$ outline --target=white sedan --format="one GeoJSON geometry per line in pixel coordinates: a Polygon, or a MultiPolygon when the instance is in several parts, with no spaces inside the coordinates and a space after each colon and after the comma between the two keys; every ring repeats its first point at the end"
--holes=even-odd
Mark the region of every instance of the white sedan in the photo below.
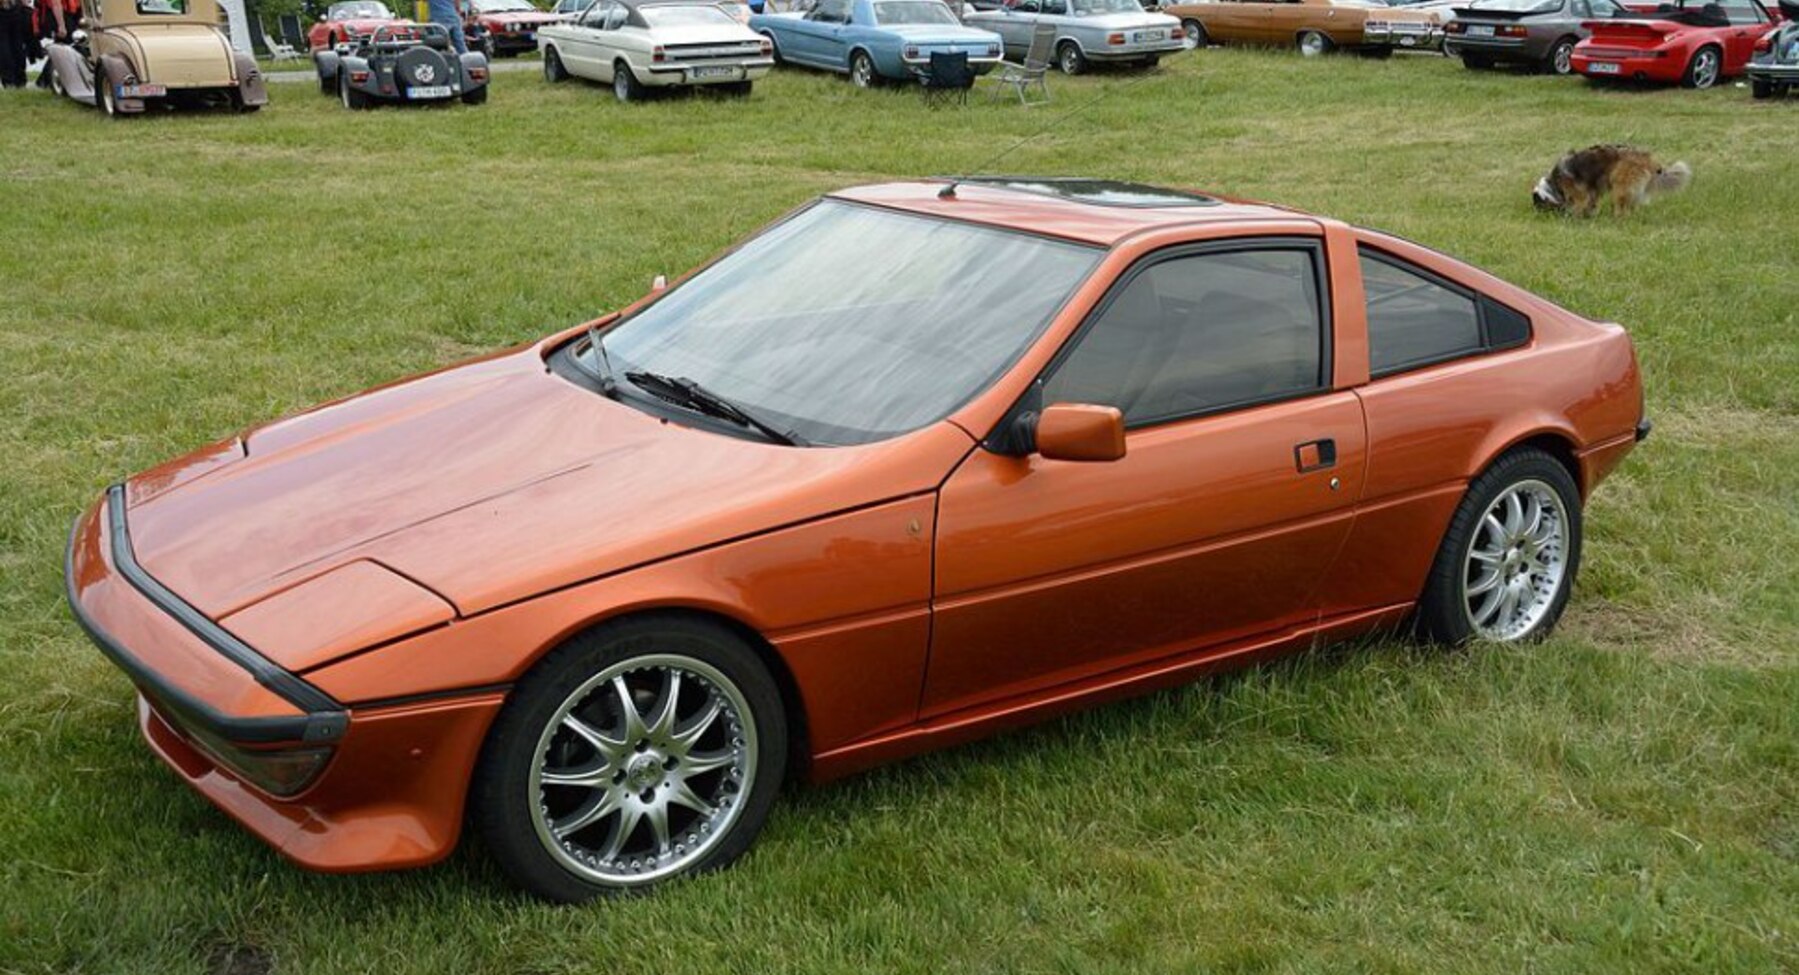
{"type": "Polygon", "coordinates": [[[773,67],[772,43],[746,27],[715,0],[593,0],[570,21],[541,28],[537,33],[546,79],[554,84],[573,76],[610,84],[620,102],[642,98],[649,88],[715,84],[732,93],[747,95],[755,82],[773,67]]]}

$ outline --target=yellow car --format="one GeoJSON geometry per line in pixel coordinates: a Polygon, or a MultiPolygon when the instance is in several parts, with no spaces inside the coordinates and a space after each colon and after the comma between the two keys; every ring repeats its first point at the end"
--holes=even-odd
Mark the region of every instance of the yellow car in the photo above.
{"type": "Polygon", "coordinates": [[[229,107],[241,111],[255,111],[267,103],[265,83],[251,56],[235,50],[220,25],[222,20],[216,0],[83,0],[84,16],[88,26],[86,37],[69,44],[51,44],[47,51],[54,90],[84,104],[97,105],[110,116],[141,113],[152,105],[229,107]]]}

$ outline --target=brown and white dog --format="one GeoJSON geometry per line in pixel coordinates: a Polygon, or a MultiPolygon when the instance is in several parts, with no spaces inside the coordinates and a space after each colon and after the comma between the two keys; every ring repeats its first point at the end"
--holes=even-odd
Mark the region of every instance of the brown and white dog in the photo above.
{"type": "Polygon", "coordinates": [[[1554,210],[1578,216],[1593,216],[1605,196],[1610,195],[1615,213],[1622,216],[1646,202],[1652,194],[1673,192],[1684,188],[1691,179],[1691,170],[1684,161],[1662,166],[1649,152],[1626,145],[1604,144],[1577,151],[1572,150],[1561,158],[1547,175],[1538,180],[1532,192],[1533,203],[1541,210],[1554,210]]]}

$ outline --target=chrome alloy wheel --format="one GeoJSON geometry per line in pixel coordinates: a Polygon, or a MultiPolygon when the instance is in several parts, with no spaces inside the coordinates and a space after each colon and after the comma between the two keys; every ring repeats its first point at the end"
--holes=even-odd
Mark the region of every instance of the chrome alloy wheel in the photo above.
{"type": "Polygon", "coordinates": [[[1699,89],[1709,89],[1718,79],[1720,64],[1720,57],[1714,48],[1707,47],[1702,49],[1695,55],[1691,71],[1693,87],[1699,89]]]}
{"type": "Polygon", "coordinates": [[[1531,633],[1550,611],[1566,573],[1568,520],[1559,495],[1549,484],[1532,478],[1509,486],[1493,501],[1474,532],[1466,554],[1463,581],[1463,606],[1471,627],[1480,638],[1496,641],[1514,640],[1531,633]]]}
{"type": "Polygon", "coordinates": [[[699,862],[725,835],[744,809],[745,791],[755,779],[758,749],[755,727],[742,692],[717,669],[690,656],[661,654],[636,657],[604,669],[571,692],[546,724],[533,755],[529,781],[539,840],[564,867],[599,884],[632,887],[668,876],[699,862]]]}

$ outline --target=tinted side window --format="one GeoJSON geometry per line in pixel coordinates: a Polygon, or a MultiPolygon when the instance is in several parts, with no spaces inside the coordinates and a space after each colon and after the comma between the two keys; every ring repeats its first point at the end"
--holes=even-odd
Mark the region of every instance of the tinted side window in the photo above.
{"type": "Polygon", "coordinates": [[[1479,350],[1483,346],[1478,309],[1474,298],[1425,274],[1398,264],[1394,259],[1362,252],[1359,259],[1366,296],[1372,374],[1378,375],[1479,350]]]}
{"type": "Polygon", "coordinates": [[[1762,15],[1746,0],[1725,0],[1720,5],[1729,22],[1734,25],[1758,24],[1762,22],[1762,15]]]}
{"type": "Polygon", "coordinates": [[[1042,401],[1116,405],[1132,426],[1312,391],[1324,385],[1323,311],[1315,250],[1298,247],[1192,255],[1158,261],[1127,279],[1077,339],[1077,344],[1047,380],[1042,401]]]}

